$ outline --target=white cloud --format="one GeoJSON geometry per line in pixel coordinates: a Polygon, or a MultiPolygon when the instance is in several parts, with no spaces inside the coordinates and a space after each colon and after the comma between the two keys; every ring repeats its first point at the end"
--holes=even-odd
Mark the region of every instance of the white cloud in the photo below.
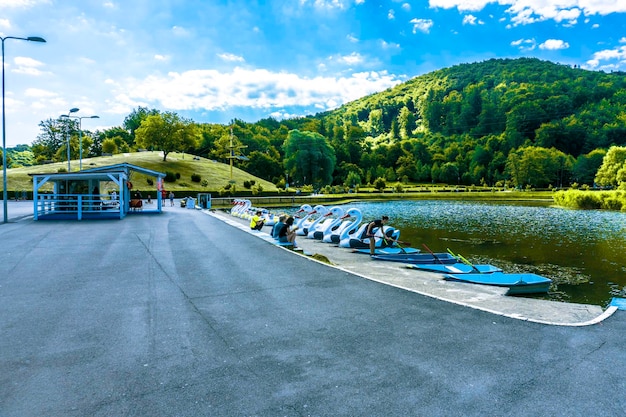
{"type": "Polygon", "coordinates": [[[0,0],[0,8],[26,8],[31,7],[38,4],[42,4],[49,3],[49,0],[0,0]]]}
{"type": "Polygon", "coordinates": [[[355,65],[364,62],[364,60],[363,56],[355,52],[354,52],[349,55],[339,56],[337,59],[338,62],[348,65],[355,65]]]}
{"type": "MultiPolygon", "coordinates": [[[[625,45],[612,49],[602,50],[594,53],[592,59],[587,61],[587,67],[593,69],[597,69],[601,67],[602,61],[617,61],[622,63],[626,62],[626,45],[625,45]]],[[[603,66],[603,68],[614,68],[615,64],[608,63],[603,66]]]]}
{"type": "Polygon", "coordinates": [[[468,24],[471,25],[478,25],[476,24],[482,25],[485,23],[484,22],[471,14],[469,15],[464,16],[462,23],[464,25],[468,24]]]}
{"type": "Polygon", "coordinates": [[[175,110],[222,110],[233,107],[270,108],[283,108],[293,106],[315,107],[327,109],[372,93],[384,90],[401,82],[399,78],[384,72],[366,72],[356,73],[346,77],[325,77],[305,78],[293,73],[273,72],[263,69],[246,69],[238,67],[231,72],[223,73],[213,70],[193,70],[180,73],[172,72],[165,77],[159,76],[150,76],[142,80],[127,80],[126,85],[118,87],[121,92],[115,97],[118,102],[117,107],[129,109],[141,104],[151,106],[158,105],[175,110]]]}
{"type": "Polygon", "coordinates": [[[496,4],[509,7],[506,12],[512,16],[511,20],[516,25],[530,24],[541,21],[554,20],[559,23],[564,22],[568,25],[574,25],[582,13],[586,16],[595,15],[605,15],[626,12],[626,1],[620,0],[429,0],[429,7],[434,8],[442,8],[446,9],[457,8],[460,12],[471,11],[475,12],[483,10],[488,4],[496,4]]]}
{"type": "Polygon", "coordinates": [[[9,20],[7,19],[0,19],[0,29],[4,30],[8,30],[11,29],[11,24],[9,20]]]}
{"type": "Polygon", "coordinates": [[[38,69],[44,65],[43,63],[34,59],[26,57],[16,57],[13,59],[15,66],[12,70],[12,72],[24,74],[37,76],[43,73],[38,69]]]}
{"type": "Polygon", "coordinates": [[[359,42],[359,39],[356,37],[350,34],[346,36],[347,40],[353,43],[355,43],[359,42]]]}
{"type": "Polygon", "coordinates": [[[224,61],[231,62],[245,62],[245,59],[241,56],[236,55],[231,53],[220,53],[222,54],[217,54],[218,57],[224,61]]]}
{"type": "Polygon", "coordinates": [[[434,24],[432,20],[428,19],[419,19],[415,18],[410,21],[410,23],[413,24],[413,31],[414,35],[418,31],[420,31],[424,33],[429,33],[430,29],[433,25],[434,24]]]}
{"type": "Polygon", "coordinates": [[[517,47],[522,51],[527,52],[531,51],[535,49],[537,45],[535,39],[521,39],[511,42],[511,45],[517,47]]]}
{"type": "Polygon", "coordinates": [[[165,55],[160,54],[156,54],[155,53],[154,58],[156,61],[161,61],[166,62],[164,61],[169,61],[170,57],[165,55]]]}
{"type": "Polygon", "coordinates": [[[401,5],[402,9],[408,12],[412,11],[411,10],[411,5],[409,3],[405,3],[401,5]]]}
{"type": "Polygon", "coordinates": [[[626,37],[623,37],[619,39],[619,43],[626,43],[626,37]]]}
{"type": "MultiPolygon", "coordinates": [[[[315,8],[322,9],[338,9],[342,10],[346,8],[348,3],[351,1],[345,0],[300,0],[300,5],[305,5],[312,4],[315,8]]],[[[356,4],[360,4],[363,1],[356,1],[356,4]]]]}
{"type": "Polygon", "coordinates": [[[539,45],[539,48],[543,50],[556,50],[567,49],[570,47],[569,43],[565,42],[562,40],[553,39],[549,39],[539,45]]]}
{"type": "Polygon", "coordinates": [[[381,40],[381,47],[384,49],[399,49],[400,47],[401,46],[397,43],[390,43],[384,40],[381,40]]]}
{"type": "Polygon", "coordinates": [[[395,18],[395,11],[392,9],[391,8],[388,12],[387,17],[390,20],[394,20],[395,18]]]}

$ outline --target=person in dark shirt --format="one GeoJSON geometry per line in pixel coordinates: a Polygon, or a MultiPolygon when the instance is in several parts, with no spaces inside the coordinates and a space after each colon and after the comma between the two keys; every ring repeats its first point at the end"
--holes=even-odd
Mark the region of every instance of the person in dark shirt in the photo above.
{"type": "Polygon", "coordinates": [[[381,219],[377,219],[369,223],[366,229],[364,238],[369,238],[370,255],[375,255],[375,242],[376,244],[374,229],[378,229],[380,233],[382,239],[388,240],[384,232],[383,227],[389,220],[389,216],[382,216],[381,219]]]}
{"type": "Polygon", "coordinates": [[[290,216],[285,221],[277,232],[279,242],[284,243],[292,243],[295,249],[297,247],[295,239],[296,239],[296,230],[299,228],[293,226],[294,218],[290,216]]]}

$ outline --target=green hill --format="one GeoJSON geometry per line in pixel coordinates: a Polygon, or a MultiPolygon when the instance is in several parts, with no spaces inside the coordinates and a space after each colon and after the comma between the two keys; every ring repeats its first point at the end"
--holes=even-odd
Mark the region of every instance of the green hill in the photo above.
{"type": "MultiPolygon", "coordinates": [[[[231,182],[230,174],[231,170],[229,165],[222,163],[188,154],[172,153],[168,155],[168,160],[164,163],[161,152],[134,152],[101,157],[83,159],[83,169],[112,165],[125,162],[152,170],[165,173],[170,172],[176,176],[180,176],[175,182],[165,182],[166,189],[176,192],[188,190],[212,192],[218,191],[231,182]],[[200,182],[194,182],[191,177],[194,173],[200,177],[200,182]]],[[[38,173],[56,173],[67,168],[67,162],[60,162],[51,164],[17,168],[7,170],[8,191],[32,190],[32,182],[29,174],[38,173]]],[[[276,186],[270,182],[253,176],[238,168],[232,167],[232,179],[237,190],[245,190],[244,181],[255,181],[255,185],[261,185],[263,191],[277,191],[276,186]]],[[[144,191],[153,191],[156,187],[147,182],[148,178],[142,175],[136,174],[131,180],[135,188],[144,191]]],[[[71,161],[72,170],[78,170],[79,161],[71,161]]]]}

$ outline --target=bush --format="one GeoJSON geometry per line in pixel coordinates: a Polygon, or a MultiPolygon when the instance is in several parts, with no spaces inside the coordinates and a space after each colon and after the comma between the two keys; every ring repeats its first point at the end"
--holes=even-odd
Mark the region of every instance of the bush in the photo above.
{"type": "Polygon", "coordinates": [[[154,183],[152,178],[146,178],[146,180],[147,184],[152,186],[154,183]]]}
{"type": "Polygon", "coordinates": [[[202,179],[200,175],[194,173],[194,174],[191,175],[191,178],[192,182],[200,183],[202,179]]]}
{"type": "Polygon", "coordinates": [[[164,177],[165,182],[175,182],[177,178],[176,174],[170,171],[166,171],[165,174],[165,179],[164,177]]]}
{"type": "Polygon", "coordinates": [[[381,191],[386,187],[386,180],[380,177],[374,181],[373,185],[376,190],[381,191]]]}
{"type": "Polygon", "coordinates": [[[201,183],[202,187],[207,187],[209,184],[207,180],[205,178],[201,183]]]}
{"type": "Polygon", "coordinates": [[[181,174],[177,172],[176,175],[176,179],[180,179],[181,175],[181,174]]]}
{"type": "Polygon", "coordinates": [[[246,189],[250,189],[252,185],[250,181],[246,180],[243,183],[244,188],[246,189]]]}

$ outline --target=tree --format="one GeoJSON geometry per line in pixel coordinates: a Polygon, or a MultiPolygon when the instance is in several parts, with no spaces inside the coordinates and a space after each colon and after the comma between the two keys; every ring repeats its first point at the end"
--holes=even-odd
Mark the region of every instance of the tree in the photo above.
{"type": "Polygon", "coordinates": [[[557,184],[562,185],[563,181],[568,179],[574,162],[574,158],[554,148],[548,149],[539,147],[530,146],[521,148],[516,151],[510,153],[507,159],[506,168],[507,172],[511,175],[514,185],[521,187],[528,185],[536,187],[545,187],[551,184],[557,184]]]}
{"type": "Polygon", "coordinates": [[[292,178],[301,179],[303,184],[326,185],[331,183],[336,161],[335,153],[325,137],[315,132],[302,132],[298,130],[290,131],[284,144],[285,156],[284,163],[292,178]]]}
{"type": "Polygon", "coordinates": [[[32,145],[32,149],[36,159],[40,163],[46,160],[55,160],[55,156],[60,148],[66,146],[67,136],[74,131],[75,121],[70,119],[48,119],[39,123],[40,131],[32,145]]]}
{"type": "Polygon", "coordinates": [[[575,183],[592,185],[596,174],[602,164],[604,156],[606,155],[606,150],[597,149],[587,154],[581,155],[577,158],[573,168],[573,175],[575,183]]]}
{"type": "Polygon", "coordinates": [[[148,108],[139,106],[130,113],[124,120],[123,126],[127,131],[130,135],[127,139],[128,139],[128,145],[132,146],[135,139],[136,130],[140,127],[142,123],[148,116],[152,115],[156,115],[160,113],[158,109],[153,109],[149,110],[148,108]]]}
{"type": "Polygon", "coordinates": [[[602,186],[614,186],[618,185],[618,172],[626,167],[626,147],[613,146],[608,150],[598,171],[595,178],[596,183],[602,186]]]}
{"type": "Polygon", "coordinates": [[[150,115],[142,122],[140,127],[136,131],[136,141],[137,145],[147,148],[151,148],[159,150],[163,152],[163,160],[165,163],[168,153],[177,151],[183,151],[196,146],[201,137],[200,131],[197,125],[190,121],[180,118],[176,113],[168,112],[158,114],[150,115]]]}

